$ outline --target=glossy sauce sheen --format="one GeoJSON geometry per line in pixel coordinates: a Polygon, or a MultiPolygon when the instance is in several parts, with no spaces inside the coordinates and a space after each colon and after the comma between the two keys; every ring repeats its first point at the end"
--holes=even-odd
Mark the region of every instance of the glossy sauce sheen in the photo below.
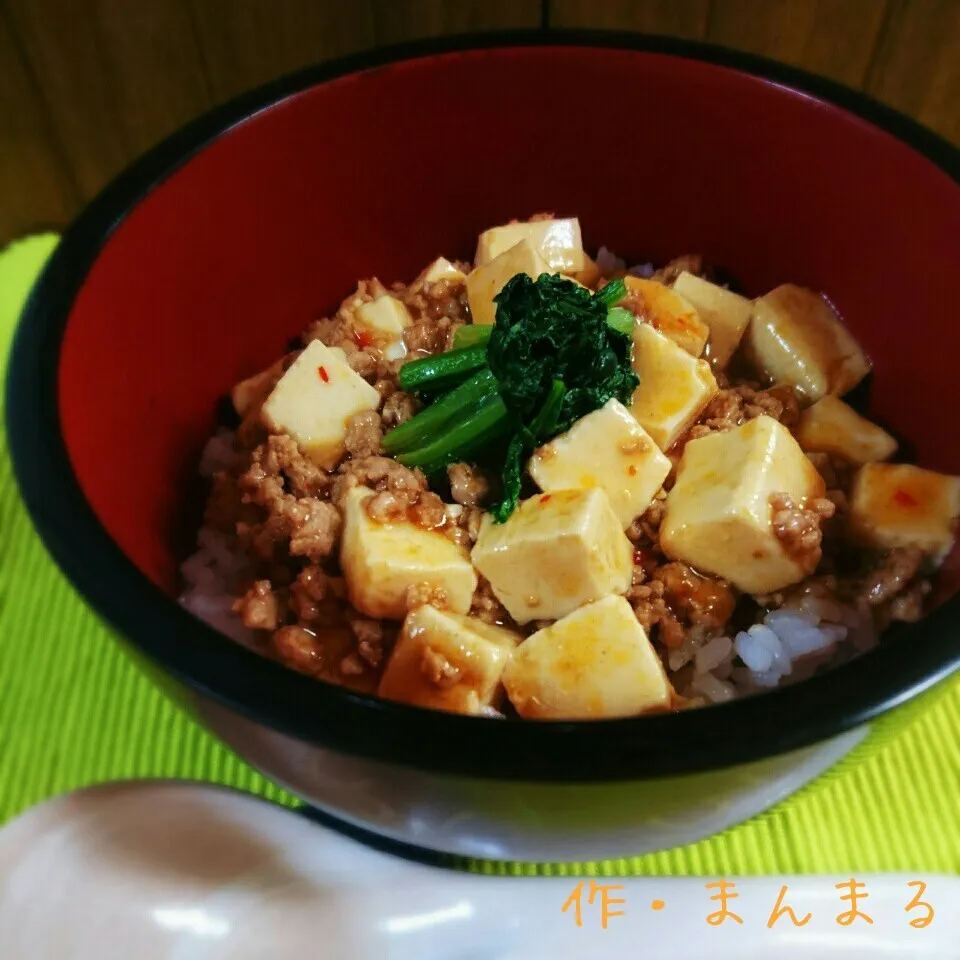
{"type": "Polygon", "coordinates": [[[747,355],[770,382],[791,384],[810,403],[829,393],[844,394],[863,379],[871,367],[860,347],[825,300],[814,292],[791,284],[784,284],[754,302],[753,317],[745,336],[747,355]]]}

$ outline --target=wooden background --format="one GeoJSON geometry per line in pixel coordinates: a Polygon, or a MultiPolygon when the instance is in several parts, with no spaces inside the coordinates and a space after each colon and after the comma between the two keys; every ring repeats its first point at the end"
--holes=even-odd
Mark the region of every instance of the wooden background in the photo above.
{"type": "Polygon", "coordinates": [[[960,0],[0,0],[0,244],[31,229],[63,226],[108,179],[140,153],[186,121],[236,93],[301,66],[355,51],[403,40],[484,29],[551,26],[611,28],[704,39],[788,61],[862,89],[912,115],[954,141],[960,143],[960,0]]]}

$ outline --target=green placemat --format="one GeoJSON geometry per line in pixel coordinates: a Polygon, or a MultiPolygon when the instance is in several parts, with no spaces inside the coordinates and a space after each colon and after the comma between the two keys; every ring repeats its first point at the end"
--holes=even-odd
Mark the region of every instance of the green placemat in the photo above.
{"type": "MultiPolygon", "coordinates": [[[[164,777],[189,778],[227,784],[290,804],[293,799],[258,775],[178,710],[134,668],[102,625],[89,612],[46,555],[19,500],[3,439],[0,435],[0,823],[50,796],[81,786],[113,779],[164,777]]],[[[960,873],[960,680],[954,680],[882,724],[868,742],[825,776],[764,815],[704,842],[655,854],[602,863],[545,867],[503,863],[461,864],[488,872],[528,872],[732,875],[813,872],[848,873],[889,870],[960,873]]],[[[48,235],[18,244],[0,255],[0,362],[26,292],[57,239],[48,235]]]]}

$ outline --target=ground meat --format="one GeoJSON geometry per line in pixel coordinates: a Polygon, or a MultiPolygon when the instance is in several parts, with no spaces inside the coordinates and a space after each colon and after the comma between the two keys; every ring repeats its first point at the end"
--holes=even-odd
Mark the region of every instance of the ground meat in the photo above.
{"type": "Polygon", "coordinates": [[[284,515],[290,527],[290,552],[292,556],[306,557],[314,561],[325,559],[332,554],[338,541],[342,525],[342,518],[338,509],[331,503],[308,498],[304,498],[292,503],[287,500],[284,504],[284,515]]]}
{"type": "Polygon", "coordinates": [[[377,347],[370,345],[359,348],[355,346],[347,345],[344,349],[346,362],[357,375],[368,381],[374,381],[382,376],[383,371],[390,369],[377,347]]]}
{"type": "Polygon", "coordinates": [[[357,641],[357,653],[369,666],[375,669],[380,667],[383,661],[384,654],[383,650],[384,628],[380,621],[352,617],[349,621],[349,626],[357,641]]]}
{"type": "MultiPolygon", "coordinates": [[[[786,606],[801,608],[807,598],[817,604],[834,602],[839,590],[838,580],[835,576],[818,574],[788,588],[770,593],[753,595],[753,599],[759,607],[769,610],[786,606]]],[[[816,617],[830,620],[834,618],[818,612],[816,617]]]]}
{"type": "Polygon", "coordinates": [[[448,348],[453,326],[453,321],[447,317],[434,318],[426,316],[422,316],[411,323],[404,332],[404,340],[408,353],[408,359],[443,352],[448,348]]]}
{"type": "Polygon", "coordinates": [[[733,589],[723,581],[701,575],[685,564],[674,561],[664,563],[658,561],[659,551],[651,548],[635,551],[632,585],[627,595],[642,626],[663,647],[674,651],[683,644],[690,632],[719,631],[726,625],[733,613],[736,603],[736,595],[733,589]]]}
{"type": "Polygon", "coordinates": [[[786,385],[775,385],[763,390],[757,390],[746,386],[738,388],[743,398],[745,419],[749,420],[761,416],[769,416],[789,428],[794,426],[799,420],[800,409],[798,397],[794,389],[786,385]]]}
{"type": "Polygon", "coordinates": [[[921,619],[925,612],[925,602],[927,597],[932,591],[932,585],[927,579],[922,579],[915,582],[893,600],[890,605],[890,616],[892,620],[908,622],[915,622],[921,619]]]}
{"type": "Polygon", "coordinates": [[[331,494],[332,501],[340,506],[350,488],[360,485],[368,487],[378,492],[364,504],[369,515],[380,522],[405,518],[427,488],[426,480],[419,471],[409,469],[389,458],[381,456],[369,456],[349,459],[340,466],[331,494]]]}
{"type": "Polygon", "coordinates": [[[397,426],[413,418],[419,410],[421,405],[417,399],[411,394],[397,390],[386,399],[381,412],[383,427],[390,427],[397,426]]]}
{"type": "Polygon", "coordinates": [[[272,643],[273,649],[278,659],[287,666],[307,675],[318,677],[325,673],[326,667],[323,646],[313,632],[305,628],[297,626],[285,626],[280,628],[273,634],[272,643]]]}
{"type": "Polygon", "coordinates": [[[667,649],[675,649],[681,646],[686,638],[686,632],[683,626],[672,613],[667,612],[660,617],[658,628],[657,639],[667,649]]]}
{"type": "Polygon", "coordinates": [[[776,386],[761,390],[751,385],[742,384],[720,390],[706,408],[697,424],[692,427],[682,442],[700,438],[715,432],[725,432],[759,416],[768,416],[791,428],[799,419],[799,403],[795,391],[787,386],[776,386]]]}
{"type": "Polygon", "coordinates": [[[650,547],[658,544],[659,536],[659,528],[666,511],[666,495],[662,490],[643,514],[636,518],[626,530],[626,534],[632,542],[641,547],[650,547]]]}
{"type": "Polygon", "coordinates": [[[632,603],[637,619],[648,633],[661,619],[669,614],[664,597],[664,584],[658,580],[631,587],[627,595],[628,600],[632,603]]]}
{"type": "Polygon", "coordinates": [[[405,605],[408,612],[423,606],[432,606],[441,610],[449,608],[449,597],[442,588],[425,583],[411,585],[407,588],[405,599],[405,605]]]}
{"type": "Polygon", "coordinates": [[[364,506],[369,517],[379,523],[386,523],[406,519],[411,503],[405,498],[389,490],[381,490],[367,500],[364,506]]]}
{"type": "Polygon", "coordinates": [[[821,560],[822,521],[831,518],[835,510],[833,502],[824,498],[815,499],[805,506],[797,505],[786,493],[775,493],[770,496],[772,515],[772,530],[788,555],[810,574],[821,560]]]}
{"type": "Polygon", "coordinates": [[[261,507],[267,516],[260,522],[241,521],[237,525],[237,532],[261,558],[270,560],[275,556],[277,547],[287,543],[290,554],[318,560],[328,557],[334,550],[340,533],[341,519],[339,511],[330,503],[306,492],[316,490],[326,492],[329,480],[326,474],[300,455],[292,438],[277,434],[255,450],[250,468],[238,479],[243,501],[261,507]],[[294,492],[285,492],[287,486],[294,492]]]}
{"type": "Polygon", "coordinates": [[[414,315],[414,319],[404,332],[404,341],[409,355],[416,357],[441,352],[450,348],[454,326],[468,320],[470,316],[465,285],[461,282],[444,279],[425,283],[419,287],[412,287],[398,293],[414,315]]]}
{"type": "Polygon", "coordinates": [[[450,662],[440,653],[428,647],[424,650],[421,662],[421,672],[431,683],[442,689],[448,689],[454,686],[459,682],[461,675],[461,670],[450,662]]]}
{"type": "Polygon", "coordinates": [[[397,392],[398,384],[394,378],[383,378],[378,380],[374,383],[374,387],[377,391],[380,397],[381,404],[385,403],[393,394],[397,392]]]}
{"type": "Polygon", "coordinates": [[[467,508],[461,516],[460,522],[460,526],[466,530],[471,543],[475,543],[479,536],[484,513],[480,510],[476,508],[467,508]]]}
{"type": "Polygon", "coordinates": [[[382,431],[380,414],[373,410],[367,410],[354,414],[349,421],[344,443],[347,454],[356,457],[369,457],[379,454],[381,450],[382,431]]]}
{"type": "Polygon", "coordinates": [[[253,461],[248,469],[239,479],[238,484],[244,503],[252,504],[269,509],[275,501],[282,498],[285,494],[285,479],[277,472],[272,472],[265,468],[260,455],[264,448],[260,447],[255,452],[253,461]]]}
{"type": "Polygon", "coordinates": [[[308,564],[299,573],[289,589],[289,597],[288,602],[291,610],[301,623],[308,623],[320,621],[331,601],[336,602],[345,596],[345,585],[342,578],[330,576],[315,564],[308,564]]]}
{"type": "Polygon", "coordinates": [[[235,602],[234,610],[241,615],[244,625],[250,629],[275,630],[279,622],[279,607],[278,598],[269,580],[257,580],[248,590],[244,596],[235,602]]]}
{"type": "Polygon", "coordinates": [[[664,596],[670,607],[689,623],[719,630],[726,624],[733,612],[737,597],[732,588],[722,581],[698,574],[687,565],[680,562],[669,562],[656,569],[655,576],[664,584],[664,596]]]}
{"type": "MultiPolygon", "coordinates": [[[[435,281],[428,281],[421,284],[413,284],[408,289],[396,284],[397,293],[413,313],[431,319],[445,318],[457,322],[462,322],[469,317],[466,288],[464,281],[456,278],[446,278],[435,281]]],[[[470,264],[453,264],[464,273],[470,273],[470,264]]]]}
{"type": "Polygon", "coordinates": [[[248,496],[248,501],[267,507],[286,491],[298,498],[323,496],[329,490],[330,476],[301,453],[296,443],[289,435],[275,434],[254,450],[251,457],[251,465],[240,481],[240,487],[248,496]]]}
{"type": "Polygon", "coordinates": [[[468,506],[476,506],[481,503],[490,491],[490,484],[483,472],[476,467],[466,463],[456,463],[448,466],[447,471],[453,500],[460,504],[468,506]]]}
{"type": "Polygon", "coordinates": [[[917,548],[911,547],[893,548],[881,558],[879,566],[864,580],[861,595],[870,605],[875,606],[885,603],[897,596],[918,573],[923,559],[923,553],[917,548]]]}
{"type": "Polygon", "coordinates": [[[704,273],[702,256],[698,254],[687,254],[678,257],[670,261],[662,268],[653,274],[652,279],[664,284],[670,285],[674,283],[681,273],[685,271],[700,277],[704,273]]]}
{"type": "Polygon", "coordinates": [[[482,510],[476,507],[464,507],[459,504],[444,504],[445,516],[446,517],[443,532],[450,540],[467,549],[478,540],[480,525],[484,515],[482,510]]]}
{"type": "Polygon", "coordinates": [[[813,451],[808,451],[807,456],[822,478],[828,490],[828,496],[836,501],[834,494],[838,493],[845,497],[849,492],[857,466],[829,453],[813,451]]]}
{"type": "Polygon", "coordinates": [[[489,583],[484,577],[478,577],[478,584],[473,597],[470,611],[470,615],[490,624],[501,624],[510,623],[511,619],[506,610],[495,596],[489,583]]]}
{"type": "Polygon", "coordinates": [[[444,502],[438,495],[430,491],[424,491],[420,495],[418,500],[408,512],[408,518],[420,527],[430,530],[443,526],[446,521],[446,514],[444,502]]]}
{"type": "Polygon", "coordinates": [[[355,478],[359,484],[375,490],[414,490],[419,491],[426,488],[426,482],[422,474],[417,471],[409,469],[388,457],[378,456],[371,456],[351,459],[342,464],[338,471],[341,476],[349,476],[355,478]]]}

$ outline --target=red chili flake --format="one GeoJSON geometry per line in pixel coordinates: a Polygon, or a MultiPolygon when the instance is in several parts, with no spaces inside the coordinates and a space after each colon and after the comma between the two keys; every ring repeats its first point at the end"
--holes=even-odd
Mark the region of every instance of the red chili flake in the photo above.
{"type": "Polygon", "coordinates": [[[330,380],[329,375],[324,366],[318,366],[318,373],[321,379],[325,383],[329,383],[330,380]]]}
{"type": "Polygon", "coordinates": [[[631,464],[628,468],[628,474],[631,476],[636,476],[637,472],[637,466],[631,464]]]}
{"type": "Polygon", "coordinates": [[[354,338],[358,347],[362,349],[372,344],[373,342],[373,336],[371,332],[366,330],[360,330],[355,333],[354,338]]]}
{"type": "Polygon", "coordinates": [[[905,507],[914,507],[918,505],[918,502],[916,498],[906,491],[902,489],[897,489],[893,495],[893,500],[898,506],[905,507]]]}
{"type": "Polygon", "coordinates": [[[540,501],[541,504],[545,503],[550,500],[552,495],[548,494],[541,496],[540,501]]]}

